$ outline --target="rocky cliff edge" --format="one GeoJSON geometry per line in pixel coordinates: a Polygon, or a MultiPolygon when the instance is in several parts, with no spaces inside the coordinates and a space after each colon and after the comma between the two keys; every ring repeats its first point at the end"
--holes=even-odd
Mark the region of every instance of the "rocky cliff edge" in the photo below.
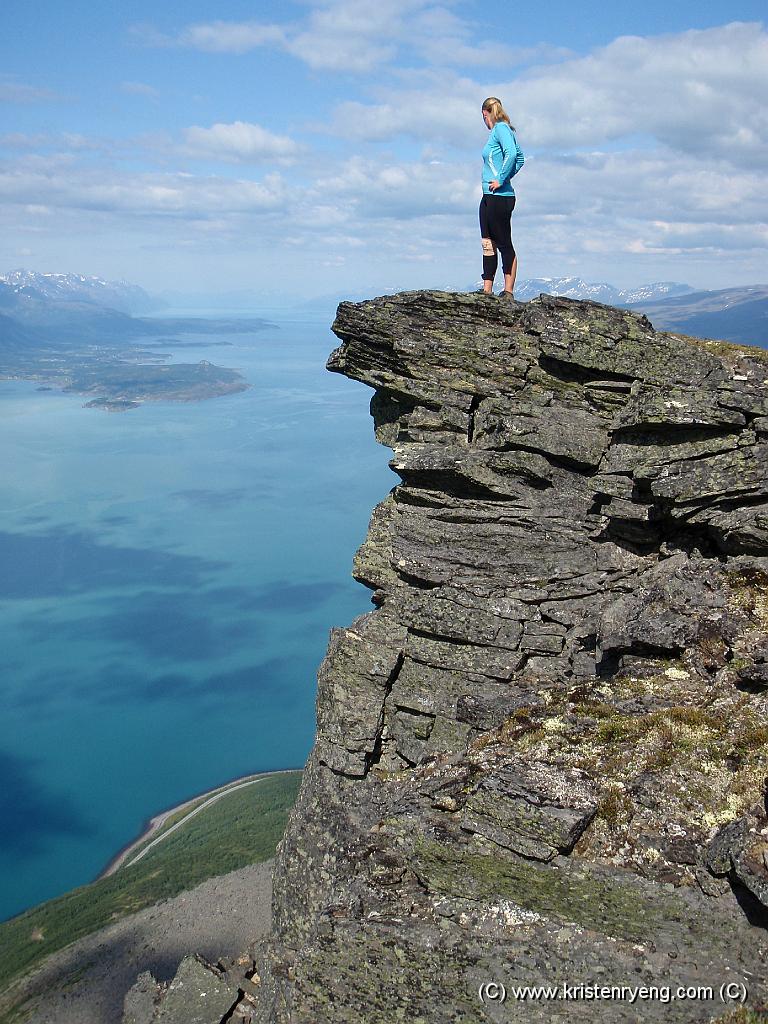
{"type": "Polygon", "coordinates": [[[277,1024],[529,1021],[703,1021],[722,1015],[721,984],[755,1005],[768,998],[768,817],[768,354],[762,350],[657,333],[643,317],[610,307],[546,296],[525,305],[460,294],[413,292],[340,307],[333,329],[341,340],[328,368],[374,387],[371,408],[378,440],[394,449],[392,467],[402,481],[374,512],[367,540],[355,559],[354,576],[372,590],[375,610],[333,633],[319,676],[316,743],[275,871],[273,936],[255,955],[224,1019],[277,1024]],[[514,986],[553,985],[555,996],[518,999],[514,986]],[[588,986],[628,989],[590,998],[588,986]]]}

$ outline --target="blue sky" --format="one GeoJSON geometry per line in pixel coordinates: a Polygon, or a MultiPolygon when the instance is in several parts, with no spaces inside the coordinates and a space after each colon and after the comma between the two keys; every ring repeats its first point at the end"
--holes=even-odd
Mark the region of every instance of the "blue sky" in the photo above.
{"type": "Polygon", "coordinates": [[[476,218],[484,129],[479,108],[486,94],[500,95],[512,117],[528,161],[516,181],[518,204],[513,223],[522,277],[575,275],[627,287],[656,280],[676,280],[711,288],[767,281],[768,39],[763,3],[659,3],[501,5],[495,12],[478,2],[417,0],[309,0],[282,3],[204,2],[63,5],[46,1],[9,9],[0,41],[0,270],[71,271],[133,281],[150,290],[213,294],[237,291],[310,297],[323,293],[410,287],[470,287],[479,275],[480,249],[476,218]]]}

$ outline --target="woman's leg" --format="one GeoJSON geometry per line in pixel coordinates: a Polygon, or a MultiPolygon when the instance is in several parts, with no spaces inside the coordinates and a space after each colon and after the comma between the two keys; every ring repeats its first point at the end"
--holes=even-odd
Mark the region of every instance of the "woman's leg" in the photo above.
{"type": "Polygon", "coordinates": [[[498,258],[496,247],[493,243],[490,238],[482,238],[483,254],[483,291],[487,294],[492,294],[493,288],[493,284],[498,264],[498,258]]]}
{"type": "Polygon", "coordinates": [[[509,273],[504,272],[504,291],[513,294],[517,273],[518,261],[516,251],[515,253],[509,273]]]}
{"type": "Polygon", "coordinates": [[[498,264],[498,258],[496,246],[490,237],[489,208],[488,197],[484,195],[480,201],[479,216],[483,258],[483,270],[482,274],[483,284],[483,291],[487,294],[492,294],[493,283],[498,264]]]}
{"type": "Polygon", "coordinates": [[[509,295],[513,294],[517,270],[517,256],[511,239],[511,217],[515,204],[515,197],[494,197],[494,205],[491,216],[491,222],[490,226],[493,240],[497,245],[502,258],[502,266],[504,277],[504,294],[509,295]]]}

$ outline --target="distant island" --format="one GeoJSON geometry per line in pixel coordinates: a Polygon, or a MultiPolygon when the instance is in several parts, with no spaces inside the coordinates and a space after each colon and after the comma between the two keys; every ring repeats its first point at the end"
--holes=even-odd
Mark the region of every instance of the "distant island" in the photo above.
{"type": "MultiPolygon", "coordinates": [[[[236,370],[216,365],[206,360],[193,363],[167,363],[168,354],[129,346],[116,348],[106,345],[85,344],[81,345],[46,343],[10,346],[3,344],[3,317],[0,317],[0,380],[31,380],[41,382],[40,390],[60,390],[90,396],[85,407],[124,412],[148,401],[193,402],[246,390],[249,386],[244,376],[236,370]]],[[[249,321],[242,326],[243,334],[263,329],[268,325],[249,321]]],[[[204,326],[213,333],[220,331],[219,321],[207,321],[204,326]]]]}
{"type": "MultiPolygon", "coordinates": [[[[67,275],[39,275],[29,272],[17,272],[0,279],[0,380],[31,380],[40,382],[40,390],[56,389],[90,396],[85,407],[124,412],[148,401],[193,402],[246,390],[249,386],[240,372],[207,362],[168,364],[169,354],[156,350],[162,346],[195,347],[208,343],[179,339],[171,335],[252,334],[274,326],[264,319],[141,318],[123,310],[100,303],[119,299],[121,285],[67,275]]],[[[135,289],[127,294],[136,302],[135,289]]],[[[216,345],[230,344],[219,340],[216,345]]]]}
{"type": "Polygon", "coordinates": [[[98,395],[85,404],[85,408],[100,408],[110,411],[125,411],[148,401],[168,401],[193,402],[246,390],[249,386],[240,372],[215,365],[205,360],[195,364],[180,364],[162,365],[101,362],[97,360],[75,369],[70,383],[63,387],[65,391],[98,395]]]}

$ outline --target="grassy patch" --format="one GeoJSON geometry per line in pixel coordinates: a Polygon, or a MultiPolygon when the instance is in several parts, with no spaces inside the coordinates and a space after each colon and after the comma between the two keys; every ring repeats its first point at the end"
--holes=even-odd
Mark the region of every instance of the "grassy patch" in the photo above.
{"type": "Polygon", "coordinates": [[[302,773],[298,771],[266,777],[261,781],[225,796],[197,815],[134,865],[123,868],[113,875],[60,896],[0,925],[0,992],[14,979],[63,947],[121,918],[192,888],[207,879],[272,857],[285,828],[288,814],[297,796],[302,773]]]}
{"type": "MultiPolygon", "coordinates": [[[[733,686],[728,668],[718,675],[694,672],[681,662],[669,664],[651,677],[614,676],[611,681],[541,694],[542,703],[517,710],[506,721],[470,744],[470,757],[511,756],[585,774],[599,789],[597,815],[578,843],[577,852],[585,858],[620,857],[620,862],[653,877],[671,871],[681,884],[696,884],[689,867],[659,855],[668,842],[665,826],[674,823],[694,844],[705,845],[718,827],[736,818],[764,798],[768,768],[768,697],[745,693],[733,686]]],[[[748,629],[765,632],[761,602],[765,598],[762,592],[744,596],[745,581],[741,580],[740,598],[751,609],[748,629]]]]}
{"type": "Polygon", "coordinates": [[[708,339],[696,337],[671,330],[658,333],[692,344],[707,351],[716,356],[732,363],[745,356],[763,362],[768,362],[768,351],[754,345],[747,345],[719,339],[708,339]]]}
{"type": "Polygon", "coordinates": [[[756,568],[740,568],[727,574],[727,581],[730,589],[729,604],[733,609],[744,612],[751,619],[751,624],[763,630],[768,624],[768,573],[756,568]]]}
{"type": "Polygon", "coordinates": [[[150,843],[152,843],[212,796],[214,794],[203,795],[187,804],[167,817],[159,828],[149,835],[132,849],[120,869],[130,865],[150,843]]]}
{"type": "Polygon", "coordinates": [[[684,905],[671,894],[664,903],[653,903],[632,880],[581,870],[561,872],[534,862],[505,857],[489,844],[477,842],[474,848],[459,849],[436,841],[426,840],[417,843],[415,861],[417,875],[435,892],[483,901],[507,899],[528,910],[565,921],[574,921],[585,927],[634,941],[645,941],[656,933],[662,925],[680,921],[685,913],[684,905]]]}
{"type": "Polygon", "coordinates": [[[752,1008],[741,1007],[713,1020],[712,1024],[768,1024],[768,1006],[763,1005],[752,1008]]]}

